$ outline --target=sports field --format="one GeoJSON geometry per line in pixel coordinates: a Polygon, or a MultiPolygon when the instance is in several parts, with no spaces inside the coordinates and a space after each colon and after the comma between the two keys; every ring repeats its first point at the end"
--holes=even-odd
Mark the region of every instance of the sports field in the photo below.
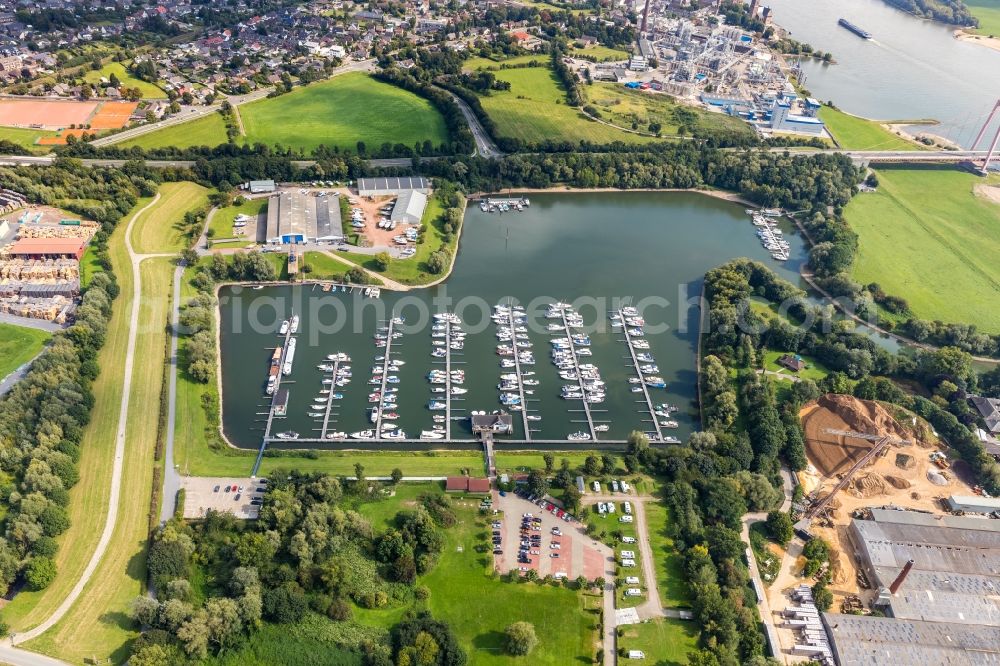
{"type": "Polygon", "coordinates": [[[1000,37],[1000,0],[966,0],[966,4],[971,12],[979,21],[980,27],[972,32],[979,34],[1000,37]]]}
{"type": "Polygon", "coordinates": [[[410,145],[429,140],[436,146],[448,139],[443,118],[429,102],[409,92],[374,79],[362,72],[345,74],[295,90],[275,98],[261,100],[241,106],[240,110],[249,144],[258,142],[309,151],[321,145],[353,149],[362,141],[372,150],[385,143],[410,145]]]}
{"type": "Polygon", "coordinates": [[[834,137],[842,148],[858,150],[884,150],[888,151],[907,150],[920,150],[920,146],[894,134],[883,128],[879,122],[854,116],[834,108],[823,106],[819,112],[819,118],[825,123],[828,130],[834,137]]]}
{"type": "Polygon", "coordinates": [[[116,145],[123,148],[128,148],[136,146],[145,149],[152,149],[168,147],[186,148],[198,146],[205,146],[214,147],[227,142],[226,125],[220,113],[211,113],[194,120],[174,125],[124,141],[116,145]]]}
{"type": "Polygon", "coordinates": [[[0,323],[0,379],[2,379],[38,354],[51,335],[43,330],[0,323]]]}
{"type": "MultiPolygon", "coordinates": [[[[887,293],[905,298],[914,314],[923,319],[975,324],[989,333],[1000,333],[1000,310],[990,305],[1000,299],[1000,266],[995,259],[1000,253],[1000,205],[975,194],[974,187],[985,184],[983,179],[965,172],[946,168],[911,168],[904,169],[878,169],[879,184],[878,193],[857,195],[846,208],[845,217],[859,236],[860,247],[853,271],[854,279],[863,284],[878,282],[887,293]]],[[[991,184],[1000,187],[1000,178],[992,177],[991,184]]]]}
{"type": "Polygon", "coordinates": [[[530,143],[535,143],[547,140],[588,141],[596,143],[608,143],[618,140],[629,143],[646,142],[648,138],[616,129],[587,119],[581,111],[567,105],[561,82],[547,66],[496,71],[496,78],[511,83],[511,90],[493,93],[480,99],[488,115],[494,120],[501,136],[515,138],[530,143]]]}
{"type": "Polygon", "coordinates": [[[54,100],[41,99],[8,98],[0,100],[0,125],[23,127],[31,127],[36,125],[42,128],[55,129],[88,122],[99,105],[99,101],[54,100]]]}
{"type": "Polygon", "coordinates": [[[166,93],[156,85],[134,77],[123,63],[111,61],[98,70],[89,70],[83,77],[86,82],[94,84],[98,83],[102,77],[108,79],[114,74],[125,88],[137,88],[141,91],[143,99],[162,99],[167,97],[166,93]]]}

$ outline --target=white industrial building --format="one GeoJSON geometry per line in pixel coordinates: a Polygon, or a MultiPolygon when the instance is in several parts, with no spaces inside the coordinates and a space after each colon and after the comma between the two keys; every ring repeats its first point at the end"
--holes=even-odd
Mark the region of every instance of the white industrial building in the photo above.
{"type": "Polygon", "coordinates": [[[427,195],[421,191],[415,190],[408,190],[401,193],[398,197],[393,207],[390,218],[392,222],[411,224],[420,224],[427,204],[427,195]]]}

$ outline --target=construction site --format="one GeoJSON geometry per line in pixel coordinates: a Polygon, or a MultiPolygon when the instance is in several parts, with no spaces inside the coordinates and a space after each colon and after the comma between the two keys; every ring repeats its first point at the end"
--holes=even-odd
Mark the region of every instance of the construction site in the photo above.
{"type": "MultiPolygon", "coordinates": [[[[838,394],[828,394],[804,406],[800,413],[806,444],[807,468],[796,474],[804,499],[794,507],[800,517],[795,526],[797,536],[784,552],[774,546],[774,554],[782,559],[780,570],[767,592],[770,607],[779,615],[798,618],[776,627],[782,647],[790,654],[816,658],[822,653],[809,651],[797,622],[803,610],[795,604],[802,601],[802,584],[813,581],[800,577],[805,561],[802,552],[805,540],[820,537],[830,545],[829,588],[835,598],[830,611],[864,615],[880,603],[885,604],[886,589],[899,570],[874,572],[870,563],[869,548],[858,541],[859,527],[880,516],[915,515],[929,521],[954,520],[946,500],[953,495],[977,495],[983,491],[970,483],[971,476],[961,461],[952,462],[928,423],[898,407],[838,394]]],[[[1000,521],[964,518],[995,526],[1000,531],[1000,521]]],[[[819,642],[829,647],[824,636],[819,642]]]]}

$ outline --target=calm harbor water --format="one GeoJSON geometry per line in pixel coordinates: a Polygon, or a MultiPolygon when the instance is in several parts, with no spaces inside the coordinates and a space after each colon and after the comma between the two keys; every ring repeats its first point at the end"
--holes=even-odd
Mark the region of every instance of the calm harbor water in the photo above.
{"type": "Polygon", "coordinates": [[[954,27],[919,19],[891,7],[881,0],[770,0],[776,23],[789,30],[794,38],[834,54],[837,64],[824,64],[812,59],[805,60],[806,86],[821,101],[831,101],[849,113],[880,120],[937,119],[941,125],[923,129],[950,139],[968,148],[1000,93],[1000,52],[953,37],[954,27]],[[874,35],[872,40],[862,39],[836,24],[839,18],[845,18],[874,35]]]}
{"type": "MultiPolygon", "coordinates": [[[[315,436],[316,422],[307,416],[323,375],[316,367],[327,354],[344,351],[352,357],[353,380],[335,406],[336,430],[350,432],[367,428],[368,385],[376,349],[373,336],[380,323],[391,311],[406,318],[403,337],[392,345],[406,363],[399,374],[399,424],[410,438],[431,427],[429,369],[444,367],[431,359],[432,340],[426,312],[448,310],[460,313],[469,332],[464,350],[453,355],[454,367],[465,369],[467,394],[453,405],[466,410],[499,408],[497,385],[501,371],[495,350],[497,330],[489,319],[489,307],[510,297],[539,313],[537,323],[529,326],[537,364],[531,367],[539,381],[529,406],[543,417],[533,438],[562,440],[571,432],[586,429],[573,411],[581,405],[558,398],[563,381],[549,360],[549,337],[538,301],[574,301],[591,331],[593,356],[583,360],[597,364],[610,390],[599,417],[611,421],[611,429],[600,438],[623,439],[634,428],[644,429],[636,401],[643,396],[629,392],[626,379],[632,372],[625,345],[609,327],[606,312],[619,299],[642,305],[652,354],[669,388],[653,391],[654,401],[677,404],[680,429],[664,432],[683,438],[698,424],[694,407],[698,310],[686,302],[699,296],[705,271],[735,257],[745,256],[768,263],[783,277],[797,283],[799,266],[807,259],[803,239],[786,227],[792,259],[777,264],[761,246],[743,207],[694,193],[633,193],[531,194],[531,207],[523,213],[487,214],[470,206],[455,269],[449,280],[437,287],[404,293],[382,292],[381,300],[365,299],[358,294],[326,293],[310,287],[228,288],[221,291],[224,432],[238,447],[259,447],[265,409],[262,389],[279,322],[294,311],[303,317],[291,379],[288,418],[276,422],[275,431],[296,430],[302,437],[315,436]]],[[[471,438],[467,422],[458,422],[453,438],[471,438]]],[[[523,437],[519,416],[514,437],[523,437]]]]}

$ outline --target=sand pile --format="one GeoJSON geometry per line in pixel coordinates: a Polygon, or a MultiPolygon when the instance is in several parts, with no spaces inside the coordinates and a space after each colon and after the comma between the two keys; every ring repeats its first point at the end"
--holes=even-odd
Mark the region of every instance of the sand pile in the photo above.
{"type": "Polygon", "coordinates": [[[911,487],[911,483],[907,480],[896,476],[887,475],[883,477],[886,482],[896,489],[903,490],[907,489],[911,487]]]}
{"type": "Polygon", "coordinates": [[[821,397],[813,404],[802,410],[802,417],[808,457],[822,475],[828,477],[844,472],[871,449],[875,441],[842,436],[826,431],[830,430],[853,431],[878,437],[888,435],[902,439],[909,439],[911,435],[892,416],[885,408],[875,402],[860,400],[849,395],[828,394],[821,397]]]}
{"type": "Polygon", "coordinates": [[[852,480],[851,485],[852,490],[861,497],[871,497],[886,494],[887,488],[885,481],[878,474],[864,474],[856,477],[852,480]]]}

